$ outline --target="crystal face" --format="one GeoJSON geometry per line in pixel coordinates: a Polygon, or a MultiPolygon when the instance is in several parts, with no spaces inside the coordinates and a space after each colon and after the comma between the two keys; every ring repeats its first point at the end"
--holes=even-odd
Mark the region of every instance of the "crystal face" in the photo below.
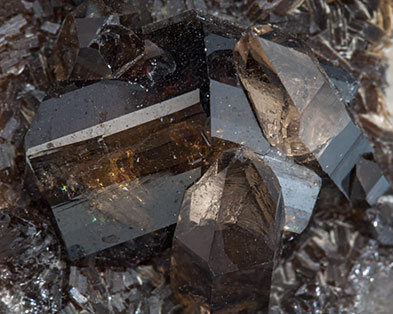
{"type": "Polygon", "coordinates": [[[371,151],[371,148],[359,129],[355,126],[347,112],[344,103],[323,72],[312,55],[302,41],[283,34],[267,26],[252,28],[237,44],[236,51],[237,69],[241,80],[251,100],[260,125],[270,144],[301,162],[310,162],[316,159],[322,168],[337,185],[347,197],[349,193],[349,175],[352,169],[362,154],[371,151]]]}
{"type": "Polygon", "coordinates": [[[200,174],[198,168],[204,143],[201,133],[205,125],[206,115],[201,109],[199,89],[155,104],[155,96],[139,86],[120,81],[102,81],[65,94],[60,98],[47,100],[41,104],[26,140],[27,155],[31,166],[41,184],[41,188],[51,206],[63,235],[71,259],[87,255],[168,226],[175,223],[184,191],[200,174]],[[49,114],[52,118],[49,124],[46,118],[49,114]]]}
{"type": "MultiPolygon", "coordinates": [[[[392,125],[389,105],[393,71],[384,65],[392,60],[380,59],[383,53],[390,53],[392,49],[383,48],[391,39],[393,1],[359,0],[340,1],[308,0],[290,1],[156,0],[19,0],[3,1],[0,12],[0,232],[2,239],[0,246],[0,313],[19,313],[175,313],[186,312],[172,297],[169,285],[169,250],[161,250],[170,246],[175,224],[146,234],[72,263],[65,258],[65,245],[48,204],[37,192],[31,170],[25,168],[23,138],[41,101],[91,85],[106,76],[132,82],[157,96],[151,106],[199,89],[203,106],[208,116],[203,133],[207,153],[189,170],[169,169],[90,190],[85,195],[104,205],[96,210],[106,221],[86,221],[86,231],[92,231],[90,223],[103,227],[100,237],[108,243],[116,239],[110,231],[111,223],[125,221],[118,213],[130,191],[145,201],[144,205],[135,198],[126,214],[132,213],[134,231],[146,225],[147,217],[160,206],[180,203],[182,191],[189,183],[177,177],[191,178],[191,174],[205,171],[222,148],[244,145],[255,152],[262,147],[258,123],[244,101],[244,93],[234,78],[236,74],[231,64],[232,49],[222,42],[224,37],[233,42],[238,39],[228,28],[232,22],[249,24],[246,14],[254,21],[301,34],[318,58],[318,64],[346,102],[354,101],[349,108],[354,119],[363,129],[375,150],[373,154],[360,159],[351,173],[350,190],[360,186],[360,199],[373,200],[380,192],[380,173],[369,163],[375,160],[387,179],[392,182],[392,125]],[[77,37],[81,44],[75,59],[71,59],[68,78],[59,82],[55,76],[61,74],[63,58],[68,56],[67,39],[56,42],[64,18],[81,3],[72,16],[76,21],[77,37]],[[192,8],[206,10],[215,16],[187,13],[155,25],[143,26],[192,8]],[[100,24],[93,35],[89,32],[89,24],[83,19],[97,20],[100,24]],[[122,50],[132,46],[134,38],[140,50],[122,50]],[[149,260],[149,253],[157,249],[162,253],[149,260]],[[159,201],[150,203],[149,192],[159,197],[159,201]],[[210,53],[211,42],[223,45],[210,53]],[[150,36],[150,31],[159,31],[158,40],[150,36]],[[357,79],[352,81],[341,69],[348,71],[357,79]],[[321,60],[326,57],[336,66],[329,66],[321,60]],[[108,210],[114,218],[106,220],[108,210]],[[83,43],[84,34],[91,43],[83,43]],[[229,24],[220,18],[233,20],[229,24]],[[145,264],[136,267],[142,259],[145,264]],[[358,83],[359,92],[354,99],[358,83]]],[[[370,205],[351,196],[351,202],[347,202],[318,168],[324,183],[316,205],[317,209],[304,233],[294,241],[284,240],[285,253],[280,260],[279,279],[273,279],[272,291],[276,290],[278,303],[271,297],[269,313],[315,313],[319,312],[390,313],[392,308],[393,246],[388,243],[392,238],[390,199],[385,195],[369,210],[370,205]],[[365,224],[367,218],[371,218],[371,225],[365,224]]],[[[294,201],[301,214],[292,214],[296,223],[293,227],[304,227],[303,215],[316,198],[316,191],[306,184],[313,182],[313,176],[302,178],[303,167],[289,172],[294,165],[291,157],[280,159],[286,154],[271,150],[263,156],[279,162],[278,170],[274,170],[281,186],[286,209],[293,207],[289,201],[294,201]]],[[[78,225],[81,211],[66,216],[70,226],[78,225]]],[[[65,235],[69,238],[76,232],[71,228],[65,235]]],[[[80,252],[76,246],[72,252],[76,257],[80,252]]],[[[159,220],[168,221],[164,212],[159,220]]],[[[100,139],[93,134],[89,141],[100,139]]],[[[50,123],[51,116],[46,116],[46,123],[50,123]]],[[[73,108],[72,101],[66,107],[73,108]]]]}
{"type": "Polygon", "coordinates": [[[377,201],[374,207],[369,210],[371,224],[370,228],[375,238],[383,245],[393,246],[393,198],[391,194],[386,196],[381,196],[377,201]]]}
{"type": "Polygon", "coordinates": [[[374,205],[381,196],[385,194],[390,194],[391,190],[389,183],[383,175],[378,165],[366,155],[363,155],[359,160],[356,165],[354,172],[354,179],[352,185],[351,194],[351,198],[357,200],[366,200],[370,205],[374,205]]]}
{"type": "Polygon", "coordinates": [[[105,78],[117,78],[122,74],[141,57],[143,50],[143,42],[133,31],[119,24],[119,17],[114,16],[102,17],[87,17],[81,18],[77,17],[73,14],[69,14],[64,21],[58,37],[55,53],[55,58],[58,65],[55,71],[57,79],[61,81],[70,79],[75,80],[91,80],[105,78]]]}
{"type": "Polygon", "coordinates": [[[270,146],[264,137],[252,111],[252,109],[238,79],[233,58],[233,50],[236,43],[235,39],[228,38],[214,34],[211,34],[205,37],[205,44],[207,51],[207,59],[210,88],[210,94],[211,126],[210,133],[211,137],[229,141],[246,146],[257,153],[264,154],[270,149],[270,146]]]}
{"type": "Polygon", "coordinates": [[[259,157],[270,166],[274,173],[276,175],[281,187],[285,208],[285,219],[284,230],[287,231],[299,234],[307,227],[315,206],[320,190],[322,183],[321,178],[313,171],[303,166],[296,164],[291,159],[284,156],[273,149],[269,153],[259,157]]]}
{"type": "Polygon", "coordinates": [[[268,165],[248,150],[230,150],[223,153],[198,182],[188,189],[185,195],[176,228],[172,251],[172,260],[171,281],[173,291],[185,302],[189,304],[190,310],[199,307],[206,311],[231,313],[233,312],[267,310],[269,301],[270,285],[273,268],[279,256],[284,210],[280,187],[277,179],[268,165]]]}

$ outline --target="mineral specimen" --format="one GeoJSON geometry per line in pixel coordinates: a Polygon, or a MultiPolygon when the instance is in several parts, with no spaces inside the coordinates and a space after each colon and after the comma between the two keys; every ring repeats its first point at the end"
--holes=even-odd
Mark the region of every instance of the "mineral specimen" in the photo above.
{"type": "MultiPolygon", "coordinates": [[[[291,159],[280,156],[279,152],[272,150],[264,137],[253,112],[247,97],[238,79],[233,58],[233,51],[237,40],[212,33],[205,37],[205,44],[207,52],[207,61],[210,83],[210,135],[214,141],[215,138],[228,141],[244,146],[257,153],[265,156],[260,157],[272,168],[280,183],[285,205],[285,230],[296,233],[301,233],[307,225],[313,211],[314,206],[321,184],[321,179],[311,170],[303,166],[295,164],[291,159]]],[[[342,84],[344,89],[348,84],[342,84]]]]}
{"type": "Polygon", "coordinates": [[[351,198],[360,200],[365,199],[370,205],[374,205],[380,196],[387,193],[391,192],[390,186],[379,167],[372,159],[368,158],[369,156],[366,155],[361,157],[356,165],[354,176],[355,176],[354,181],[352,184],[351,193],[351,198]]]}
{"type": "Polygon", "coordinates": [[[280,253],[280,247],[284,209],[279,183],[269,166],[248,150],[230,150],[223,153],[199,181],[192,186],[185,194],[176,229],[172,251],[171,285],[174,292],[184,302],[189,304],[189,311],[221,312],[230,313],[246,311],[255,312],[259,310],[267,311],[268,307],[272,272],[280,253]]]}
{"type": "Polygon", "coordinates": [[[168,255],[168,251],[164,251],[161,258],[155,260],[157,268],[154,268],[150,265],[142,265],[132,268],[123,268],[107,267],[103,273],[99,268],[91,265],[82,267],[71,266],[69,278],[70,293],[73,301],[66,307],[70,309],[76,308],[95,313],[99,312],[112,313],[134,313],[139,311],[139,313],[172,313],[180,308],[171,294],[170,286],[165,280],[165,274],[169,269],[169,264],[165,262],[168,255]]]}
{"type": "Polygon", "coordinates": [[[204,143],[201,133],[206,122],[206,116],[201,107],[199,89],[194,91],[156,103],[157,96],[138,85],[120,81],[102,81],[43,102],[40,106],[26,139],[26,147],[28,160],[38,179],[41,188],[53,210],[67,246],[69,257],[73,259],[84,256],[165,227],[175,223],[184,190],[199,176],[198,166],[201,160],[204,143]]]}
{"type": "Polygon", "coordinates": [[[310,162],[316,159],[322,168],[339,187],[347,197],[349,193],[349,175],[352,169],[362,154],[371,151],[371,148],[359,129],[355,126],[346,110],[344,103],[319,66],[316,60],[300,40],[266,26],[252,28],[237,45],[236,49],[237,69],[241,80],[253,104],[259,123],[270,144],[300,162],[310,162]]]}

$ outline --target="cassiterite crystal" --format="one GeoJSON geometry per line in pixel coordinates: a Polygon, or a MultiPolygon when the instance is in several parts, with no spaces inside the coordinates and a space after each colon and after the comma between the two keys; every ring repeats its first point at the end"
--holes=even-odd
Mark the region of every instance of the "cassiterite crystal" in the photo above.
{"type": "Polygon", "coordinates": [[[268,26],[253,27],[238,43],[236,49],[237,68],[241,80],[253,104],[254,110],[265,135],[270,144],[300,162],[310,162],[317,160],[323,171],[327,173],[345,195],[349,195],[349,175],[352,169],[362,154],[371,151],[369,144],[351,119],[345,108],[345,104],[308,48],[301,40],[273,29],[268,26]]]}
{"type": "Polygon", "coordinates": [[[171,279],[172,289],[179,298],[189,305],[189,312],[236,313],[244,311],[253,313],[259,310],[266,312],[269,304],[270,287],[273,268],[279,257],[284,210],[280,186],[276,177],[270,167],[253,153],[246,150],[230,150],[222,153],[200,180],[187,190],[182,205],[176,229],[172,251],[172,262],[171,279]]]}

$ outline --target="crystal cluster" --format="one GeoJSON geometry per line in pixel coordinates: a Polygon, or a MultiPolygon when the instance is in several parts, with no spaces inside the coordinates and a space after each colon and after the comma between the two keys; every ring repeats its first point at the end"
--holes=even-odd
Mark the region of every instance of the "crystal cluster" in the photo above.
{"type": "Polygon", "coordinates": [[[0,5],[0,205],[2,209],[0,255],[0,312],[11,312],[106,312],[168,313],[181,312],[264,312],[293,313],[327,311],[382,312],[389,307],[390,272],[389,256],[392,244],[391,197],[390,127],[380,88],[384,71],[378,54],[390,28],[390,3],[358,0],[343,2],[316,0],[285,1],[147,0],[123,1],[101,0],[24,0],[0,5]],[[250,21],[277,26],[300,36],[280,32],[276,27],[245,27],[250,21]],[[360,125],[374,144],[374,152],[355,125],[360,125]],[[275,219],[267,221],[271,203],[277,202],[275,219]],[[331,179],[350,200],[346,201],[337,189],[329,189],[331,179]],[[282,230],[285,253],[280,256],[282,230]],[[24,132],[33,122],[23,145],[24,132]],[[271,108],[259,107],[266,99],[271,108]],[[167,250],[175,234],[172,250],[167,250]],[[219,193],[208,193],[213,186],[219,193]]]}
{"type": "Polygon", "coordinates": [[[0,234],[1,238],[0,245],[0,270],[1,276],[0,280],[1,284],[0,293],[0,308],[3,313],[21,313],[29,311],[34,312],[49,312],[60,311],[62,304],[62,293],[65,283],[65,264],[61,259],[61,248],[54,235],[50,229],[47,223],[40,223],[34,224],[14,214],[17,210],[16,208],[10,208],[5,211],[1,211],[0,224],[0,234]],[[7,211],[11,212],[12,214],[8,214],[7,211]]]}
{"type": "MultiPolygon", "coordinates": [[[[67,83],[55,91],[59,96],[42,102],[24,141],[29,165],[38,179],[40,192],[44,194],[54,214],[71,260],[95,254],[95,260],[127,265],[137,262],[168,245],[177,221],[172,254],[172,289],[189,309],[202,308],[211,311],[226,310],[268,310],[272,271],[279,257],[282,230],[300,234],[307,226],[321,186],[321,175],[327,174],[348,197],[351,185],[351,174],[361,155],[372,150],[346,111],[344,103],[353,100],[356,85],[347,73],[326,62],[320,64],[301,40],[268,27],[252,28],[241,38],[245,28],[223,20],[191,11],[175,17],[142,26],[130,23],[124,14],[114,14],[101,2],[87,1],[65,19],[56,42],[56,79],[67,83]],[[250,280],[249,289],[243,290],[244,276],[250,280]],[[246,246],[250,252],[239,251],[246,246]]],[[[81,287],[69,291],[82,309],[88,302],[81,287]]]]}
{"type": "Polygon", "coordinates": [[[185,195],[174,237],[172,260],[171,282],[173,289],[186,303],[190,302],[189,308],[199,307],[208,312],[234,312],[263,310],[267,312],[269,301],[272,271],[279,258],[284,210],[280,187],[277,179],[268,165],[251,152],[239,150],[231,150],[223,153],[195,185],[191,187],[185,195]]]}
{"type": "Polygon", "coordinates": [[[68,289],[71,297],[70,301],[63,310],[62,313],[75,313],[81,310],[92,312],[119,313],[139,313],[173,313],[182,309],[171,294],[170,286],[165,281],[165,271],[169,270],[169,263],[167,263],[167,258],[168,252],[164,252],[161,257],[155,260],[155,268],[151,265],[142,265],[132,268],[123,268],[107,267],[103,273],[99,268],[92,265],[84,266],[71,266],[70,268],[68,289]]]}

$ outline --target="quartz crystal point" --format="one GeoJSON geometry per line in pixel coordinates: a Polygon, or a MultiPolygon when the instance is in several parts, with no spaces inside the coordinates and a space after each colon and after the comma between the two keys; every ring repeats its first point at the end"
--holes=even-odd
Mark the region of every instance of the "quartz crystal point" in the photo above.
{"type": "Polygon", "coordinates": [[[246,312],[254,313],[260,310],[267,313],[272,272],[280,253],[280,247],[284,209],[279,182],[269,166],[250,151],[241,149],[225,151],[196,184],[187,190],[183,201],[175,234],[172,251],[172,263],[171,278],[172,290],[182,301],[190,306],[189,312],[196,311],[231,313],[246,312]]]}
{"type": "Polygon", "coordinates": [[[204,143],[201,133],[206,123],[206,116],[200,103],[200,93],[199,89],[160,101],[155,91],[147,91],[139,85],[114,80],[98,82],[73,91],[56,98],[44,101],[40,106],[25,141],[28,161],[36,175],[42,192],[51,206],[60,228],[71,259],[90,254],[169,226],[176,222],[184,190],[199,177],[199,169],[204,143]]]}
{"type": "Polygon", "coordinates": [[[354,181],[352,185],[351,194],[352,199],[362,200],[366,200],[370,205],[374,205],[381,196],[391,191],[389,183],[386,179],[378,165],[371,159],[367,158],[368,154],[361,157],[357,163],[354,172],[354,181]]]}
{"type": "Polygon", "coordinates": [[[346,110],[344,102],[314,57],[308,50],[304,43],[298,39],[279,32],[268,26],[259,26],[251,29],[237,44],[235,54],[238,73],[252,103],[260,125],[267,139],[271,145],[300,162],[310,163],[317,160],[323,171],[325,171],[347,197],[349,193],[350,172],[363,153],[371,151],[371,148],[361,132],[352,121],[346,110]]]}

